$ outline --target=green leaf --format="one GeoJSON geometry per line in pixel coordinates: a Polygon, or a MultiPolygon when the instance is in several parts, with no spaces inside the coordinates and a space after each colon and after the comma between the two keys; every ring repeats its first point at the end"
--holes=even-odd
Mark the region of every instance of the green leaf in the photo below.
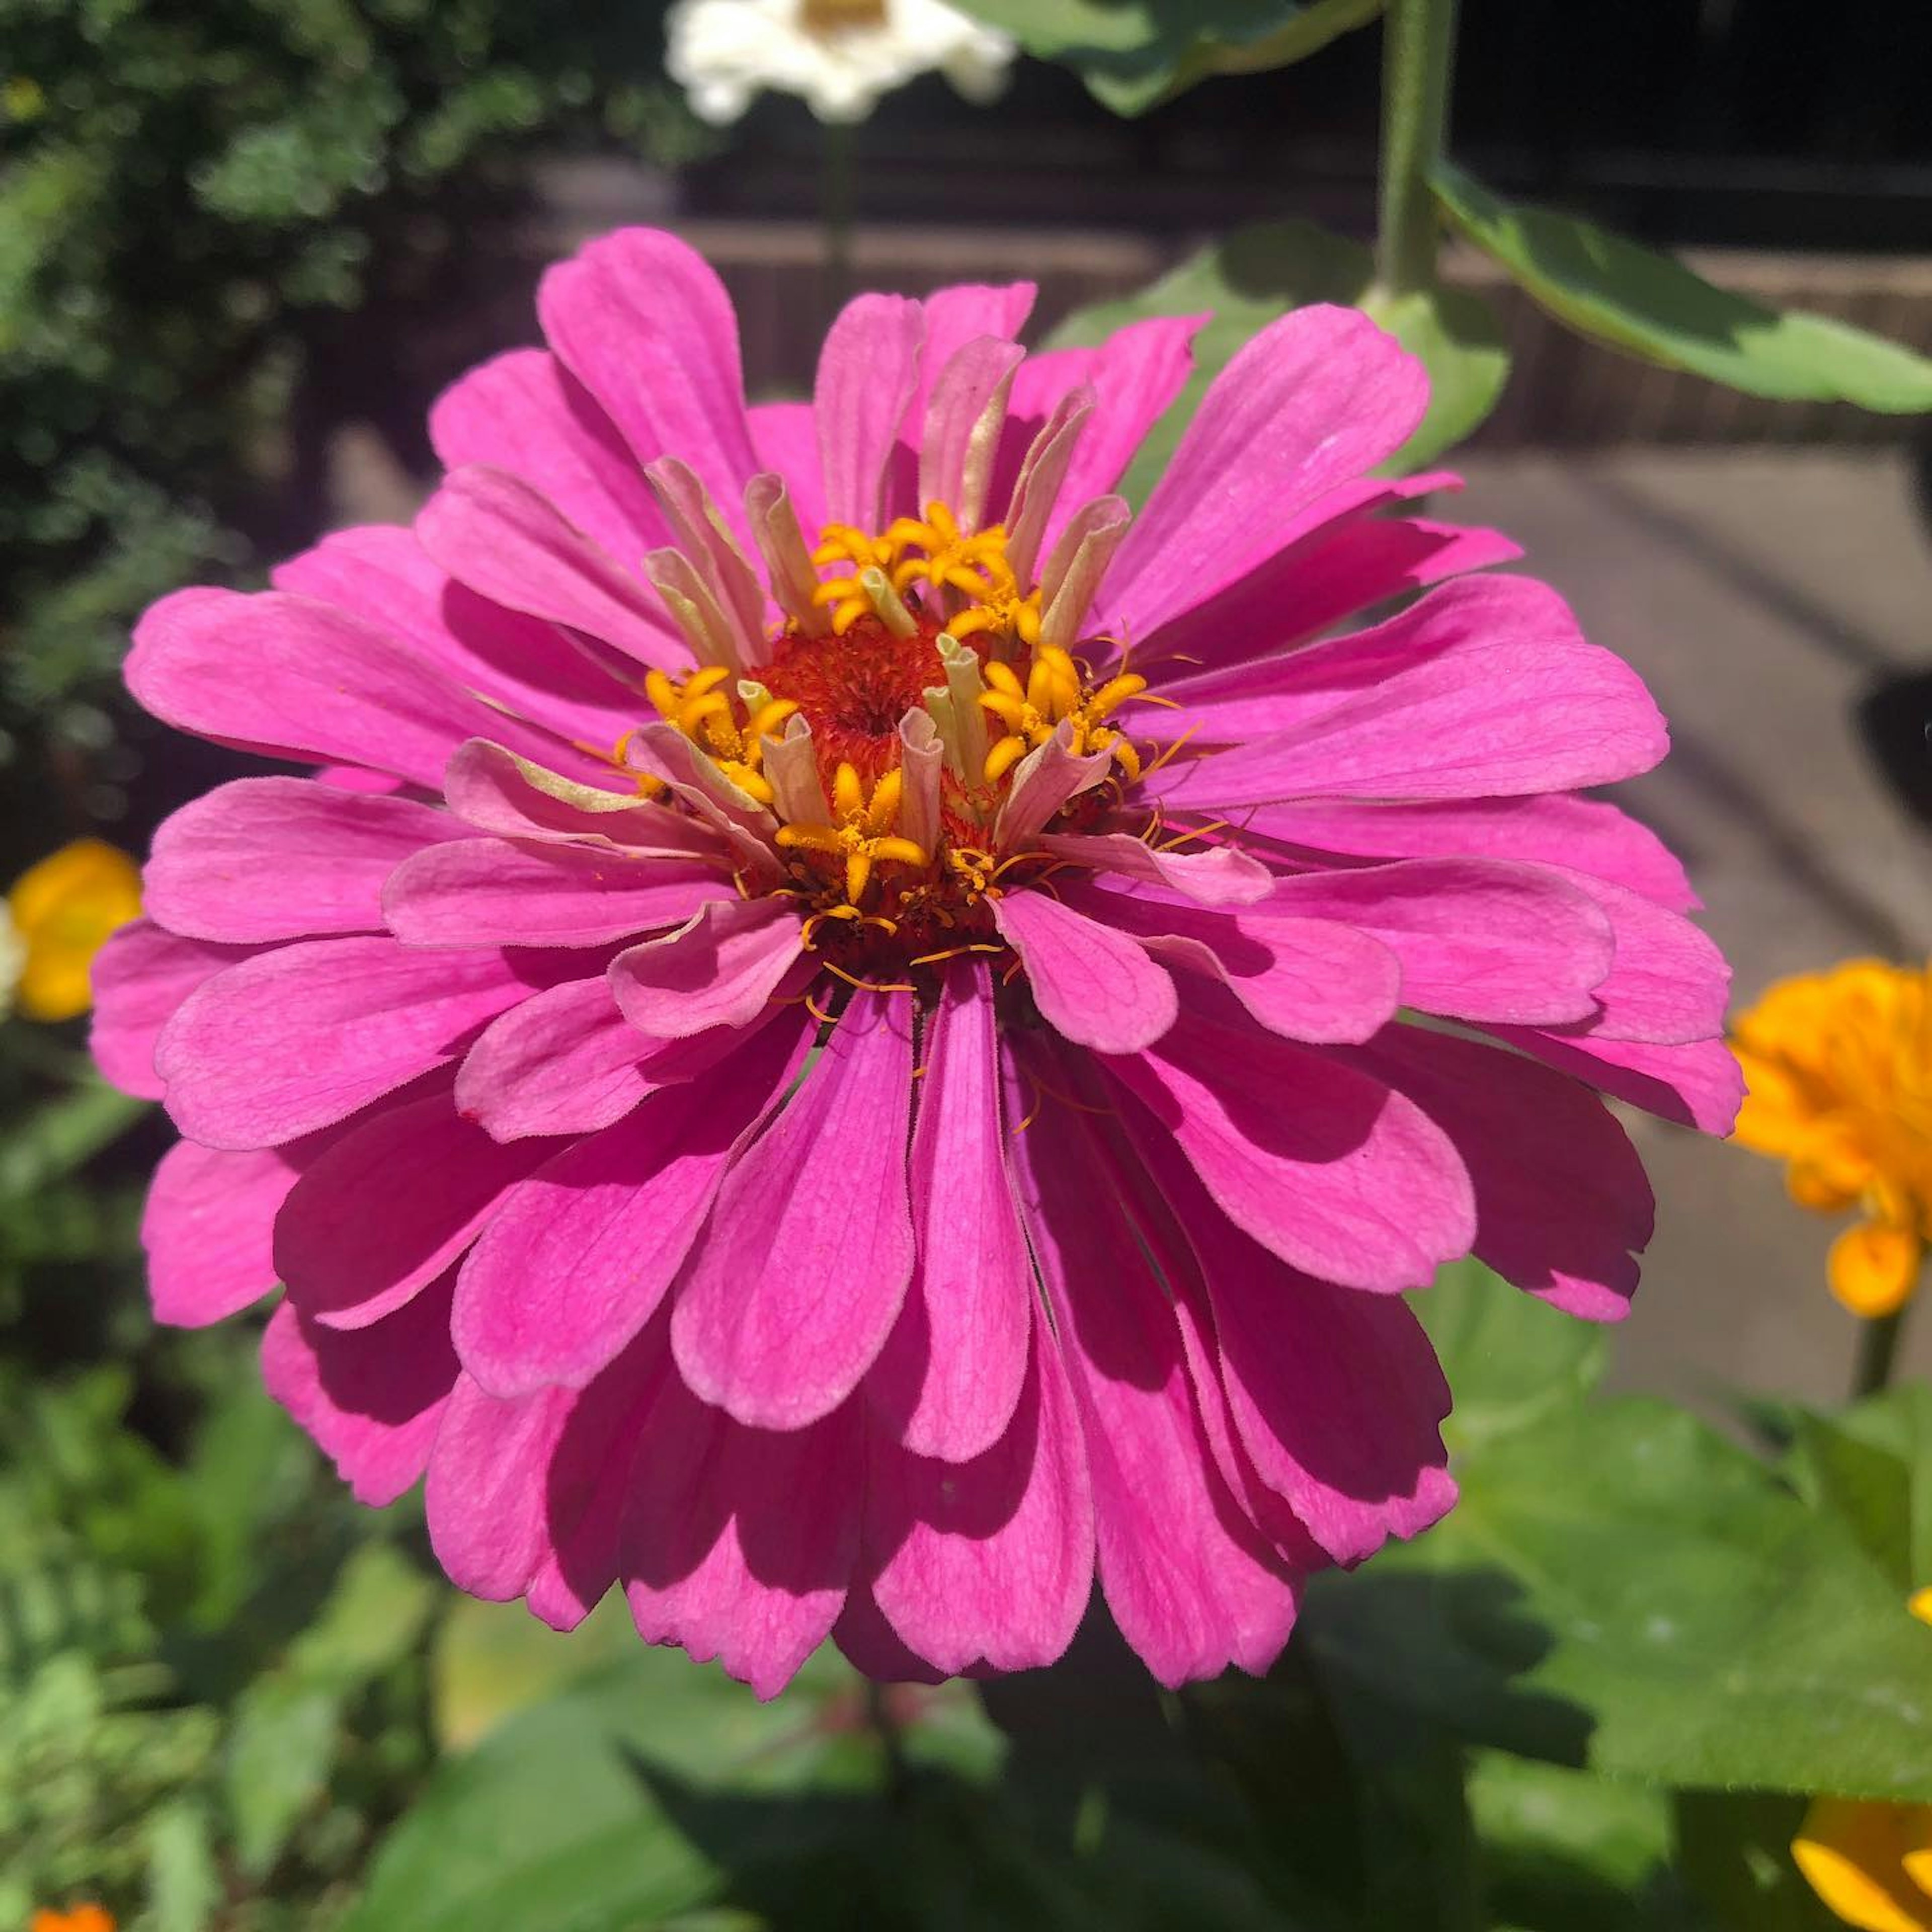
{"type": "Polygon", "coordinates": [[[1374,287],[1372,257],[1365,248],[1303,221],[1245,226],[1182,265],[1137,296],[1079,310],[1054,332],[1054,345],[1096,344],[1126,323],[1150,315],[1211,315],[1194,342],[1196,371],[1181,395],[1150,431],[1121,487],[1131,501],[1142,502],[1166,468],[1210,382],[1251,336],[1288,310],[1317,302],[1360,307],[1427,364],[1432,386],[1430,412],[1415,434],[1385,468],[1398,474],[1422,466],[1471,432],[1492,410],[1508,376],[1508,361],[1495,318],[1477,296],[1445,290],[1390,299],[1374,287]]]}
{"type": "Polygon", "coordinates": [[[1902,1573],[1909,1591],[1932,1583],[1932,1383],[1905,1382],[1829,1419],[1828,1427],[1836,1436],[1892,1458],[1906,1471],[1908,1486],[1902,1573]]]}
{"type": "Polygon", "coordinates": [[[1769,1793],[1689,1792],[1676,1795],[1677,1864],[1685,1882],[1721,1925],[1735,1932],[1834,1932],[1842,1922],[1824,1907],[1796,1868],[1789,1848],[1808,1808],[1805,1798],[1769,1793]]]}
{"type": "Polygon", "coordinates": [[[1582,220],[1548,208],[1508,203],[1445,161],[1431,177],[1438,200],[1460,231],[1497,260],[1538,304],[1580,333],[1641,359],[1688,371],[1751,394],[1780,399],[1847,401],[1881,413],[1914,413],[1932,409],[1932,360],[1846,324],[1798,311],[1778,312],[1709,284],[1681,263],[1582,220]]]}
{"type": "Polygon", "coordinates": [[[1913,1619],[1840,1520],[1809,1508],[1761,1464],[1692,1418],[1648,1400],[1576,1406],[1487,1442],[1456,1462],[1462,1502],[1438,1528],[1353,1576],[1316,1579],[1302,1635],[1322,1664],[1411,1703],[1468,1738],[1556,1762],[1695,1786],[1738,1786],[1932,1801],[1932,1633],[1913,1619]]]}
{"type": "Polygon", "coordinates": [[[1845,1523],[1866,1553],[1892,1582],[1902,1603],[1915,1586],[1911,1562],[1913,1490],[1912,1465],[1891,1449],[1860,1438],[1837,1422],[1820,1415],[1805,1415],[1800,1418],[1785,1469],[1801,1496],[1815,1508],[1834,1512],[1845,1523]]]}
{"type": "Polygon", "coordinates": [[[148,1910],[142,1922],[153,1932],[205,1932],[222,1900],[222,1883],[210,1840],[208,1818],[200,1806],[190,1799],[178,1798],[159,1808],[147,1822],[148,1910]]]}
{"type": "Polygon", "coordinates": [[[1608,1358],[1607,1336],[1603,1328],[1577,1320],[1522,1293],[1472,1258],[1446,1265],[1414,1303],[1444,1368],[1456,1405],[1444,1430],[1451,1450],[1460,1456],[1581,1400],[1599,1382],[1608,1358]]]}
{"type": "Polygon", "coordinates": [[[1268,70],[1305,58],[1341,34],[1367,23],[1380,12],[1383,0],[962,0],[964,10],[1011,34],[1028,54],[1074,68],[1098,99],[1120,115],[1136,116],[1207,77],[1268,70]]]}
{"type": "Polygon", "coordinates": [[[68,1092],[44,1104],[9,1128],[0,1146],[0,1199],[22,1199],[71,1173],[125,1132],[148,1111],[149,1103],[120,1093],[89,1072],[68,1092]]]}

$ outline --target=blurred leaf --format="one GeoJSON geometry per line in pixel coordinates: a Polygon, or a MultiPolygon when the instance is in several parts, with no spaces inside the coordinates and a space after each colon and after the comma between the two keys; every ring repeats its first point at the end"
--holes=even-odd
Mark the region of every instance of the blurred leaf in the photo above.
{"type": "Polygon", "coordinates": [[[590,1670],[628,1655],[639,1641],[620,1600],[608,1600],[574,1631],[560,1634],[531,1615],[520,1603],[496,1604],[458,1596],[438,1624],[432,1658],[433,1722],[438,1742],[446,1752],[470,1749],[512,1714],[554,1694],[590,1670]]]}
{"type": "Polygon", "coordinates": [[[1912,414],[1932,409],[1932,362],[1904,347],[1832,319],[1796,311],[1777,311],[1710,284],[1682,264],[1582,220],[1548,208],[1508,203],[1449,164],[1441,163],[1432,178],[1436,194],[1458,228],[1507,269],[1538,303],[1579,332],[1637,358],[1694,373],[1746,393],[1774,398],[1847,401],[1876,412],[1912,414]]]}
{"type": "Polygon", "coordinates": [[[142,1922],[149,1932],[204,1932],[222,1898],[222,1885],[210,1840],[208,1818],[201,1807],[190,1799],[179,1799],[161,1807],[148,1821],[148,1907],[142,1922]]]}
{"type": "Polygon", "coordinates": [[[1433,1342],[1453,1393],[1455,1408],[1444,1430],[1452,1453],[1460,1456],[1495,1437],[1509,1434],[1582,1400],[1600,1381],[1608,1358],[1607,1334],[1602,1327],[1578,1320],[1525,1294],[1472,1258],[1447,1265],[1412,1303],[1433,1342]]]}
{"type": "Polygon", "coordinates": [[[1424,424],[1384,469],[1396,474],[1420,468],[1470,433],[1493,409],[1508,374],[1508,361],[1495,319],[1479,298],[1463,291],[1442,290],[1391,300],[1374,288],[1372,256],[1360,245],[1299,220],[1246,226],[1182,265],[1137,296],[1083,309],[1066,320],[1053,334],[1054,346],[1096,344],[1126,323],[1148,315],[1212,315],[1194,340],[1195,373],[1179,399],[1154,427],[1120,487],[1132,501],[1142,502],[1164,471],[1208,386],[1238,350],[1261,328],[1292,309],[1321,302],[1357,306],[1394,334],[1429,367],[1432,402],[1424,424]]]}
{"type": "Polygon", "coordinates": [[[68,1174],[121,1136],[148,1111],[148,1102],[122,1094],[89,1072],[69,1091],[8,1126],[0,1140],[0,1199],[24,1199],[68,1174]]]}
{"type": "Polygon", "coordinates": [[[1012,34],[1028,54],[1073,67],[1097,98],[1118,114],[1136,116],[1208,76],[1264,71],[1306,58],[1341,34],[1367,23],[1380,12],[1383,0],[961,0],[964,10],[1012,34]]]}
{"type": "Polygon", "coordinates": [[[1832,1932],[1841,1922],[1820,1903],[1796,1868],[1789,1848],[1808,1808],[1805,1798],[1761,1792],[1687,1792],[1676,1795],[1677,1861],[1685,1882],[1720,1924],[1733,1932],[1832,1932]]]}
{"type": "Polygon", "coordinates": [[[1562,1409],[1460,1458],[1460,1506],[1417,1544],[1389,1550],[1357,1575],[1316,1579],[1302,1631],[1323,1666],[1355,1676],[1474,1739],[1554,1761],[1673,1783],[1932,1799],[1932,1631],[1914,1622],[1841,1520],[1811,1510],[1762,1466],[1694,1419],[1656,1401],[1630,1400],[1562,1409]]]}

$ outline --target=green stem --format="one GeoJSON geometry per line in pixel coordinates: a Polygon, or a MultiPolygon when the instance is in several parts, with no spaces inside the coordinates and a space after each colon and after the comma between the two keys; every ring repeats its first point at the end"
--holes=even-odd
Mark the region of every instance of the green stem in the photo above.
{"type": "Polygon", "coordinates": [[[856,127],[846,122],[824,124],[820,183],[820,206],[824,242],[824,266],[831,305],[834,310],[842,305],[852,292],[852,256],[856,194],[856,127]]]}
{"type": "Polygon", "coordinates": [[[1903,1306],[1888,1315],[1867,1320],[1862,1324],[1858,1354],[1851,1397],[1857,1401],[1882,1390],[1890,1382],[1901,1335],[1905,1310],[1903,1306]]]}
{"type": "Polygon", "coordinates": [[[1429,177],[1444,148],[1456,31],[1456,0],[1388,0],[1384,26],[1383,115],[1376,264],[1378,283],[1386,294],[1396,296],[1432,287],[1435,280],[1440,224],[1429,177]]]}

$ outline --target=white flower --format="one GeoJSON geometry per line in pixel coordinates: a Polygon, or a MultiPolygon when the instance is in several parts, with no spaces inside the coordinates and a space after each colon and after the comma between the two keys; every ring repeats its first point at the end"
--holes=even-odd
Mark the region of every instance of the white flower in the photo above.
{"type": "Polygon", "coordinates": [[[1016,49],[1010,38],[936,0],[677,0],[667,16],[668,71],[688,92],[694,111],[706,122],[720,124],[738,118],[761,89],[802,96],[820,121],[849,123],[864,120],[883,94],[930,70],[940,70],[960,94],[977,104],[991,101],[1003,88],[1016,49]]]}

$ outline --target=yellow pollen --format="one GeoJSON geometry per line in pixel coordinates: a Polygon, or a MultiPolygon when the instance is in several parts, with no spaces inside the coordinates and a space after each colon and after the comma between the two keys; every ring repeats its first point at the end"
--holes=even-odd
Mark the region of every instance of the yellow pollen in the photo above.
{"type": "Polygon", "coordinates": [[[700,669],[680,683],[658,669],[646,673],[645,692],[661,716],[708,755],[731,782],[760,805],[771,805],[776,793],[761,770],[764,736],[799,708],[789,700],[766,701],[741,728],[723,686],[732,675],[728,668],[713,665],[700,669]]]}
{"type": "Polygon", "coordinates": [[[779,827],[776,837],[779,845],[844,861],[844,888],[848,906],[859,907],[878,863],[896,863],[922,870],[930,866],[931,856],[922,847],[895,832],[902,795],[903,776],[897,769],[884,773],[876,782],[868,799],[858,771],[849,763],[842,761],[834,775],[832,803],[837,824],[796,822],[779,827]]]}

